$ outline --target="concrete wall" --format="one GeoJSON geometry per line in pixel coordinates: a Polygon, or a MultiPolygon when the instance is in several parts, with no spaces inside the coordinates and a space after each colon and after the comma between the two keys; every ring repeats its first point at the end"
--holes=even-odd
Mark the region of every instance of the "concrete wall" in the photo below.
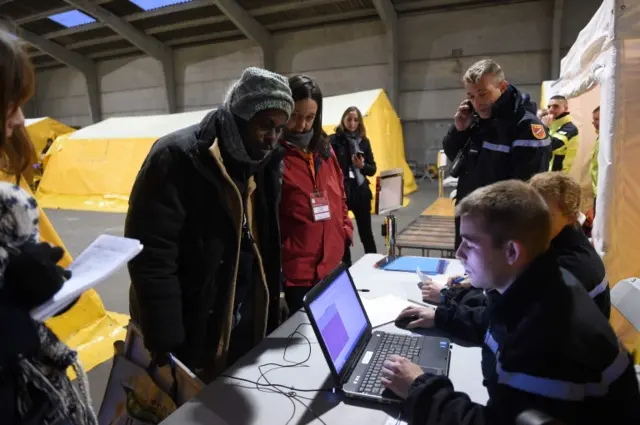
{"type": "MultiPolygon", "coordinates": [[[[464,95],[460,80],[467,67],[480,58],[493,57],[505,68],[508,80],[538,99],[541,81],[549,78],[553,1],[543,0],[536,2],[430,14],[403,16],[399,25],[400,91],[399,113],[404,123],[406,153],[408,158],[421,163],[432,161],[457,105],[464,95]]],[[[375,88],[386,88],[386,64],[384,28],[379,21],[345,25],[337,25],[276,35],[276,71],[285,74],[304,72],[317,79],[327,96],[375,88]]],[[[262,63],[261,50],[249,41],[237,41],[175,50],[175,58],[178,105],[181,111],[197,110],[214,106],[222,102],[226,91],[245,67],[262,63]]],[[[143,56],[100,62],[99,69],[101,80],[101,101],[104,117],[166,113],[166,102],[163,76],[159,62],[143,56]]],[[[34,115],[54,117],[65,123],[83,126],[91,123],[85,84],[82,75],[68,68],[39,71],[37,94],[29,109],[34,115]]],[[[598,7],[599,0],[565,0],[562,41],[563,53],[567,50],[598,7]]]]}

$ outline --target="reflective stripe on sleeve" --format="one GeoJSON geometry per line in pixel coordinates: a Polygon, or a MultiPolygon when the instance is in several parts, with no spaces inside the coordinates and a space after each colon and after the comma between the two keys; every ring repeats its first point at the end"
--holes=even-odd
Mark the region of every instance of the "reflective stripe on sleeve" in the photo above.
{"type": "Polygon", "coordinates": [[[605,276],[605,278],[602,282],[589,292],[589,297],[594,298],[604,292],[608,286],[608,281],[605,276]]]}
{"type": "Polygon", "coordinates": [[[489,142],[483,142],[482,147],[489,150],[506,153],[509,153],[511,149],[510,146],[491,143],[489,142]]]}
{"type": "Polygon", "coordinates": [[[549,146],[551,143],[551,138],[540,139],[518,139],[513,141],[512,146],[515,147],[528,147],[537,148],[549,146]]]}
{"type": "Polygon", "coordinates": [[[603,397],[608,393],[610,385],[623,375],[629,365],[629,355],[622,346],[614,361],[603,372],[600,382],[584,383],[579,383],[535,376],[524,373],[505,371],[498,359],[499,353],[498,344],[488,331],[485,337],[485,343],[494,353],[496,357],[496,370],[498,377],[498,383],[525,392],[564,401],[580,401],[590,397],[603,397]]]}

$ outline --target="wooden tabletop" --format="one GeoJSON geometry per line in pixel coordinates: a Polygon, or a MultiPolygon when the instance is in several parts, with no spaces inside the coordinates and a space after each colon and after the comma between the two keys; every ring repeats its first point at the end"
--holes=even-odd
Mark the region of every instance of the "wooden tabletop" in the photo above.
{"type": "Polygon", "coordinates": [[[453,200],[448,198],[439,197],[427,208],[423,211],[422,216],[434,216],[449,217],[453,218],[455,209],[453,200]]]}

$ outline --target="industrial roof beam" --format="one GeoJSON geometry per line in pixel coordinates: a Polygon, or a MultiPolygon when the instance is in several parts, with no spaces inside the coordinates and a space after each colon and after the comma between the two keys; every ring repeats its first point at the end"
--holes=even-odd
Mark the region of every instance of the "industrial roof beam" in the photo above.
{"type": "Polygon", "coordinates": [[[391,0],[373,0],[374,5],[385,27],[387,39],[387,60],[388,64],[387,73],[387,91],[391,102],[396,111],[399,111],[399,62],[397,29],[398,25],[398,15],[391,0]]]}
{"type": "Polygon", "coordinates": [[[554,80],[560,77],[561,52],[562,25],[562,19],[564,4],[564,0],[555,0],[553,10],[551,53],[551,60],[550,79],[554,80]]]}
{"type": "MultiPolygon", "coordinates": [[[[57,7],[59,8],[50,9],[23,17],[14,20],[18,25],[22,25],[26,23],[32,22],[43,19],[46,19],[50,16],[74,10],[74,8],[70,6],[57,7]]],[[[98,4],[102,4],[107,3],[114,0],[94,0],[94,3],[98,4]]]]}
{"type": "MultiPolygon", "coordinates": [[[[283,31],[326,24],[334,24],[342,22],[349,22],[355,20],[378,18],[379,16],[375,10],[371,9],[365,9],[346,12],[342,12],[329,15],[321,15],[290,21],[282,21],[272,24],[267,25],[266,28],[272,32],[283,31]]],[[[221,32],[207,33],[174,39],[166,42],[170,46],[179,46],[187,44],[202,43],[225,40],[232,38],[242,37],[243,33],[238,29],[221,32]]],[[[90,58],[95,60],[120,56],[139,52],[139,48],[131,47],[122,48],[102,51],[86,55],[90,58]]],[[[45,68],[55,66],[56,62],[45,62],[38,64],[38,68],[45,68]]],[[[33,57],[41,56],[38,54],[32,54],[33,57]]],[[[69,47],[74,48],[75,44],[70,44],[69,47]]]]}
{"type": "Polygon", "coordinates": [[[275,66],[275,54],[272,34],[234,0],[215,0],[215,4],[234,24],[247,37],[260,45],[263,52],[263,66],[267,69],[274,70],[275,66]]]}
{"type": "MultiPolygon", "coordinates": [[[[215,0],[192,0],[191,2],[179,3],[171,6],[167,6],[147,11],[137,12],[120,17],[125,21],[132,22],[170,14],[180,12],[201,8],[215,4],[215,0]]],[[[345,0],[306,0],[302,2],[288,3],[271,5],[251,10],[247,12],[253,17],[285,12],[337,3],[345,0]]],[[[95,30],[106,26],[101,22],[96,22],[77,27],[67,28],[44,34],[43,36],[49,39],[95,30]]],[[[215,24],[229,21],[228,17],[223,14],[221,15],[211,16],[185,21],[188,23],[178,22],[162,26],[167,28],[175,25],[175,29],[188,28],[199,22],[203,24],[215,24]]],[[[152,35],[157,32],[158,27],[152,27],[144,31],[148,34],[152,35]]]]}
{"type": "Polygon", "coordinates": [[[170,114],[176,112],[177,106],[173,53],[171,49],[158,40],[146,34],[106,9],[89,0],[63,0],[67,3],[103,22],[114,31],[148,55],[154,58],[160,62],[163,68],[167,101],[168,111],[170,114]]]}
{"type": "Polygon", "coordinates": [[[3,25],[19,38],[51,56],[57,60],[77,70],[83,74],[86,82],[88,93],[90,115],[94,123],[101,120],[100,100],[99,79],[96,65],[93,61],[75,52],[69,50],[60,45],[28,31],[13,23],[0,18],[0,25],[3,25]]]}

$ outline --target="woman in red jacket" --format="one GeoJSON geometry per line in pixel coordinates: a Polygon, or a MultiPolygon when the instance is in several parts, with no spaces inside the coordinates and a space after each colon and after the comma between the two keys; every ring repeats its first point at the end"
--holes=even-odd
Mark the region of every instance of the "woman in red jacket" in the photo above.
{"type": "Polygon", "coordinates": [[[290,78],[289,83],[295,103],[294,110],[285,130],[282,143],[285,149],[280,218],[282,245],[282,254],[285,298],[292,314],[302,307],[302,299],[307,292],[341,263],[346,242],[351,243],[353,236],[353,227],[348,214],[341,170],[328,138],[322,129],[322,93],[316,82],[307,76],[299,75],[290,78]]]}

